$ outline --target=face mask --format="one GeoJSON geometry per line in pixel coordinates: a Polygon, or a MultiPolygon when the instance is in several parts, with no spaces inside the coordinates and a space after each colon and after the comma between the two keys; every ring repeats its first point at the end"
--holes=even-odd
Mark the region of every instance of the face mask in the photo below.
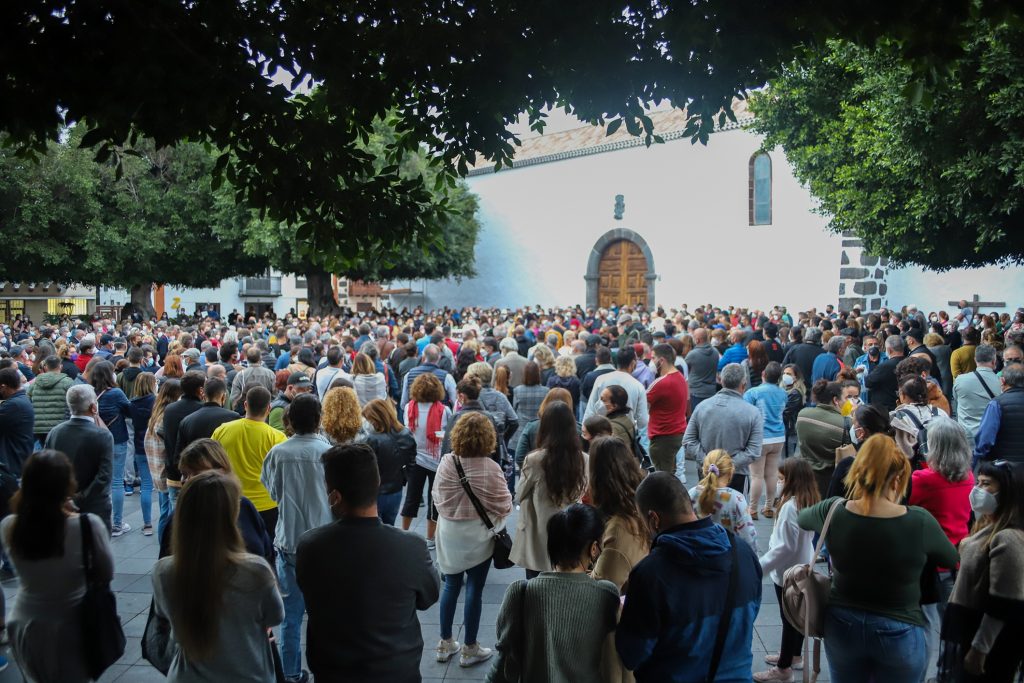
{"type": "Polygon", "coordinates": [[[978,515],[991,515],[996,511],[998,504],[997,496],[984,489],[975,486],[970,493],[970,502],[972,510],[978,515]]]}
{"type": "Polygon", "coordinates": [[[784,386],[789,387],[793,385],[795,380],[792,375],[784,374],[782,378],[782,382],[784,386]]]}
{"type": "Polygon", "coordinates": [[[859,444],[859,440],[856,434],[856,428],[851,425],[849,432],[851,443],[855,445],[859,444]]]}

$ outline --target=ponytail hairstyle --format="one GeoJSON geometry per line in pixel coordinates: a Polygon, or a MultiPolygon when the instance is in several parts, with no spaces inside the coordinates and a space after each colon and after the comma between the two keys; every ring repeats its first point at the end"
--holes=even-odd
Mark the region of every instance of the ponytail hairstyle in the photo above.
{"type": "Polygon", "coordinates": [[[717,492],[719,488],[727,487],[734,475],[734,464],[728,452],[722,449],[715,449],[706,455],[703,463],[702,470],[704,477],[700,482],[702,489],[699,495],[697,508],[700,513],[706,516],[712,514],[717,497],[717,492]]]}
{"type": "Polygon", "coordinates": [[[820,502],[820,496],[813,470],[807,461],[801,458],[788,458],[779,466],[779,474],[785,481],[781,494],[779,508],[791,499],[795,499],[798,511],[820,502]]]}
{"type": "Polygon", "coordinates": [[[867,439],[858,451],[857,455],[844,481],[849,493],[849,499],[854,500],[865,498],[878,498],[884,495],[893,481],[897,481],[897,493],[903,498],[910,482],[911,470],[910,462],[891,437],[881,434],[876,434],[867,439]]]}

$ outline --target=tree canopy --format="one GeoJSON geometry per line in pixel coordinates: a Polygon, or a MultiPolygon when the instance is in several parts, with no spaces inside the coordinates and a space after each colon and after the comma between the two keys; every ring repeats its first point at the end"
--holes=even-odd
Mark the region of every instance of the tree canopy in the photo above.
{"type": "Polygon", "coordinates": [[[215,159],[201,144],[191,143],[157,149],[151,140],[141,139],[125,154],[119,175],[111,161],[95,162],[92,153],[77,146],[85,131],[80,127],[70,131],[67,143],[51,142],[36,162],[19,158],[0,147],[0,217],[6,236],[5,277],[13,280],[75,282],[132,289],[134,303],[148,307],[149,283],[170,283],[190,287],[216,286],[224,277],[261,272],[266,266],[266,259],[245,253],[237,236],[244,234],[255,218],[250,208],[237,204],[226,188],[214,191],[209,178],[215,159]]]}
{"type": "Polygon", "coordinates": [[[1024,58],[1024,32],[1020,25],[982,20],[972,22],[963,55],[951,62],[949,75],[927,90],[919,89],[911,71],[888,43],[869,48],[834,40],[820,48],[808,49],[782,71],[763,95],[753,98],[754,128],[767,136],[765,147],[782,146],[799,179],[807,185],[836,232],[854,232],[874,254],[888,256],[897,264],[915,264],[936,270],[1024,262],[1024,58]]]}
{"type": "Polygon", "coordinates": [[[657,140],[644,106],[667,101],[690,112],[693,140],[705,141],[713,126],[731,115],[730,100],[763,83],[795,55],[798,48],[836,37],[871,46],[880,38],[889,39],[917,77],[939,78],[946,63],[960,55],[967,18],[1020,12],[1019,4],[994,0],[905,0],[883,6],[839,0],[739,3],[734,0],[548,3],[351,0],[342,3],[154,0],[141,5],[113,0],[65,3],[25,0],[0,3],[0,68],[0,127],[20,149],[42,152],[62,122],[87,120],[93,130],[83,142],[105,159],[120,144],[139,135],[154,138],[158,147],[184,140],[207,141],[223,151],[213,171],[231,181],[237,196],[270,220],[290,223],[315,260],[328,267],[375,252],[430,243],[444,223],[438,216],[451,210],[445,199],[401,175],[398,160],[422,147],[447,183],[481,156],[503,165],[510,162],[517,140],[508,127],[525,111],[535,130],[543,130],[545,109],[562,107],[583,119],[657,140]],[[396,136],[384,149],[390,163],[379,168],[364,147],[376,120],[392,112],[396,136]],[[299,95],[269,78],[280,73],[315,89],[299,95]]]}

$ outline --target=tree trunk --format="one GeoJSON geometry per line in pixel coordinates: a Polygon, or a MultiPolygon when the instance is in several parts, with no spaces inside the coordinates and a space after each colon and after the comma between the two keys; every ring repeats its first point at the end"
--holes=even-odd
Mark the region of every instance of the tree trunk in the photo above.
{"type": "Polygon", "coordinates": [[[156,312],[152,302],[152,283],[145,283],[132,285],[129,290],[130,292],[130,302],[123,307],[122,316],[126,318],[131,316],[133,312],[138,311],[147,321],[156,317],[156,312]]]}
{"type": "Polygon", "coordinates": [[[333,287],[331,274],[319,267],[309,266],[306,271],[307,283],[308,316],[313,317],[338,316],[343,312],[336,299],[333,287]]]}

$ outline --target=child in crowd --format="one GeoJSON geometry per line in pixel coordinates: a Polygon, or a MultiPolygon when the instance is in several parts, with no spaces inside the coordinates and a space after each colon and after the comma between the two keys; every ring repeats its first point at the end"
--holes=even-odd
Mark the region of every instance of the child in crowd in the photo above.
{"type": "Polygon", "coordinates": [[[806,461],[798,458],[789,458],[781,465],[779,471],[781,497],[767,551],[760,561],[763,573],[769,575],[772,580],[782,613],[782,641],[779,654],[766,656],[764,661],[773,666],[769,670],[755,673],[752,680],[759,682],[772,681],[793,681],[793,669],[802,669],[803,661],[800,655],[804,636],[787,620],[782,607],[782,585],[785,571],[791,567],[812,562],[814,552],[813,533],[800,528],[797,519],[799,510],[819,502],[820,498],[813,470],[806,461]]]}
{"type": "Polygon", "coordinates": [[[702,468],[703,477],[698,485],[690,489],[689,493],[695,512],[701,516],[711,516],[714,521],[729,530],[748,543],[756,554],[756,530],[748,510],[747,502],[742,493],[729,487],[734,471],[733,461],[725,450],[716,449],[706,455],[702,468]]]}

